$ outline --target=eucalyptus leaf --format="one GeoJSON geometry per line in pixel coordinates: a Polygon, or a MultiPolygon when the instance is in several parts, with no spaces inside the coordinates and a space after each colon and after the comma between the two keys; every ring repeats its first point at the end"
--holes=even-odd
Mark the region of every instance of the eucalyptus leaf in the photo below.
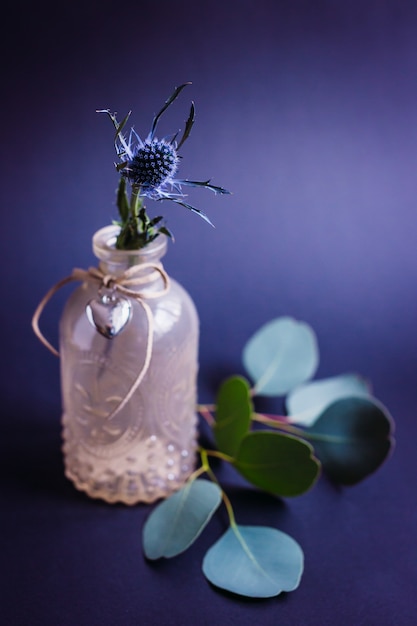
{"type": "Polygon", "coordinates": [[[303,322],[299,322],[290,317],[281,317],[271,321],[260,328],[249,340],[246,344],[243,351],[243,362],[247,372],[255,382],[254,392],[260,395],[271,396],[284,395],[313,376],[318,366],[319,358],[316,336],[310,326],[303,322]]]}
{"type": "Polygon", "coordinates": [[[220,588],[244,596],[259,598],[266,598],[276,596],[284,591],[292,591],[298,587],[303,572],[304,560],[303,553],[298,543],[288,535],[274,528],[238,525],[230,527],[227,531],[207,552],[203,561],[203,573],[210,582],[220,588]]]}
{"type": "Polygon", "coordinates": [[[310,382],[296,388],[286,397],[286,406],[288,415],[291,417],[291,423],[295,423],[306,426],[311,426],[323,412],[326,407],[333,402],[341,398],[354,396],[363,397],[369,397],[371,393],[370,386],[366,380],[360,376],[355,374],[346,374],[322,380],[310,382]]]}
{"type": "Polygon", "coordinates": [[[248,433],[253,409],[248,381],[242,377],[236,376],[225,381],[220,388],[217,398],[216,415],[216,421],[213,429],[215,437],[216,444],[219,450],[231,456],[235,456],[238,448],[243,437],[248,433]]]}
{"type": "Polygon", "coordinates": [[[243,438],[233,464],[236,468],[249,482],[263,490],[285,497],[297,496],[308,490],[317,480],[320,468],[320,462],[313,456],[314,452],[313,447],[305,441],[290,435],[266,431],[250,432],[243,438]]]}
{"type": "Polygon", "coordinates": [[[326,473],[335,481],[344,485],[355,485],[377,469],[386,459],[394,444],[393,435],[394,423],[386,408],[373,398],[350,397],[338,400],[328,406],[319,418],[306,432],[314,444],[315,451],[321,462],[326,473]]]}
{"type": "Polygon", "coordinates": [[[145,554],[148,559],[168,558],[176,556],[187,549],[197,538],[203,530],[220,504],[222,497],[222,490],[215,484],[203,479],[199,479],[188,483],[179,491],[162,502],[156,507],[146,521],[143,531],[143,545],[145,554]]]}

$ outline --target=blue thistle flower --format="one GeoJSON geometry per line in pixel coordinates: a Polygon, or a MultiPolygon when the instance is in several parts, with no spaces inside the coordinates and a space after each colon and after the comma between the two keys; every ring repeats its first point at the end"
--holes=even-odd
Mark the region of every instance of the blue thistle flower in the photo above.
{"type": "Polygon", "coordinates": [[[136,185],[140,186],[142,190],[142,194],[155,199],[162,197],[162,188],[168,184],[173,184],[173,177],[177,170],[179,158],[174,147],[164,140],[159,141],[155,140],[151,141],[147,140],[137,147],[133,156],[122,170],[122,175],[126,177],[132,185],[136,185]]]}
{"type": "Polygon", "coordinates": [[[155,231],[154,227],[162,218],[148,219],[144,210],[142,198],[146,197],[156,201],[167,200],[177,203],[197,214],[212,225],[205,213],[184,201],[185,195],[182,190],[183,186],[207,188],[217,194],[229,194],[226,189],[211,184],[210,180],[196,181],[175,178],[180,160],[178,151],[189,136],[195,120],[195,109],[193,101],[181,140],[177,142],[178,133],[169,141],[165,138],[160,140],[154,135],[161,116],[189,83],[184,83],[175,89],[153,120],[151,129],[146,139],[142,140],[132,127],[127,138],[123,132],[131,113],[130,111],[119,124],[115,115],[107,109],[98,111],[108,114],[116,130],[114,141],[116,152],[121,162],[116,165],[116,169],[122,174],[118,194],[118,207],[122,219],[121,228],[130,229],[129,242],[123,236],[124,242],[121,246],[141,247],[153,239],[160,232],[171,235],[165,227],[160,227],[155,231]],[[125,180],[130,183],[132,191],[130,206],[125,193],[125,180]],[[149,232],[143,232],[144,224],[149,228],[149,232]],[[139,244],[140,235],[143,241],[139,244]]]}

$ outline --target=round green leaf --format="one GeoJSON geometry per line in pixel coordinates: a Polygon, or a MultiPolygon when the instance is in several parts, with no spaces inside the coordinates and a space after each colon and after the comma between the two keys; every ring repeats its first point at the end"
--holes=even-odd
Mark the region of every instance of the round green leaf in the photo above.
{"type": "Polygon", "coordinates": [[[289,317],[282,317],[273,320],[260,328],[245,345],[243,353],[243,362],[247,371],[255,382],[254,390],[258,395],[275,396],[284,395],[313,376],[317,368],[319,359],[316,336],[310,326],[289,317]]]}
{"type": "Polygon", "coordinates": [[[290,435],[267,431],[251,432],[243,438],[233,464],[237,469],[249,482],[263,490],[285,497],[296,496],[306,492],[315,482],[319,473],[320,465],[317,459],[313,456],[314,450],[310,444],[300,439],[290,435]]]}
{"type": "Polygon", "coordinates": [[[273,597],[284,591],[292,591],[298,587],[302,575],[304,559],[302,550],[298,543],[288,535],[273,528],[249,526],[232,526],[207,552],[203,561],[203,573],[210,582],[220,588],[244,596],[260,598],[273,597]]]}
{"type": "Polygon", "coordinates": [[[357,483],[376,470],[387,457],[394,443],[392,436],[394,424],[392,419],[386,408],[374,399],[368,398],[352,397],[338,400],[328,406],[316,422],[306,431],[311,437],[317,455],[322,462],[323,468],[332,479],[341,484],[352,485],[357,483]]]}
{"type": "Polygon", "coordinates": [[[286,399],[286,406],[288,414],[291,418],[291,423],[295,423],[306,426],[312,425],[328,405],[337,400],[346,397],[356,396],[363,397],[369,397],[370,393],[370,388],[368,382],[363,378],[355,374],[346,374],[326,379],[307,383],[296,388],[290,392],[286,399]]]}
{"type": "Polygon", "coordinates": [[[241,439],[248,433],[251,421],[251,417],[253,410],[248,381],[241,377],[236,376],[225,381],[221,387],[217,396],[216,417],[216,421],[214,427],[214,432],[216,444],[219,450],[231,456],[234,456],[240,444],[241,439]]]}
{"type": "Polygon", "coordinates": [[[169,558],[177,555],[186,550],[197,538],[205,527],[220,504],[222,497],[222,491],[217,485],[206,480],[199,479],[186,484],[183,488],[159,504],[153,511],[146,521],[143,531],[143,546],[146,557],[150,559],[157,559],[163,557],[169,558]]]}

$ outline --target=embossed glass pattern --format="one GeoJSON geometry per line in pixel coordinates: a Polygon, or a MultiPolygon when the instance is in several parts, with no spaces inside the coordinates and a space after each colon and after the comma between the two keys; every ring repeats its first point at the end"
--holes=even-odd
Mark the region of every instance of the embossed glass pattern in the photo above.
{"type": "MultiPolygon", "coordinates": [[[[61,377],[63,404],[63,446],[66,476],[72,480],[77,488],[96,498],[129,504],[152,501],[167,496],[181,487],[194,468],[196,443],[196,385],[198,362],[198,317],[190,295],[174,280],[170,278],[170,288],[165,295],[147,301],[152,311],[154,323],[154,337],[151,363],[142,382],[126,406],[112,417],[112,413],[129,391],[144,363],[148,328],[145,312],[135,299],[130,298],[131,312],[129,321],[116,336],[109,338],[98,332],[85,312],[89,303],[97,297],[97,285],[86,281],[72,293],[64,309],[60,324],[61,377]]],[[[162,235],[142,251],[122,251],[113,249],[117,228],[112,226],[99,230],[93,238],[93,251],[100,261],[100,268],[107,273],[119,275],[133,265],[149,262],[158,263],[166,250],[166,238],[162,235]]],[[[141,292],[163,289],[162,279],[158,276],[151,283],[140,287],[141,292]]]]}

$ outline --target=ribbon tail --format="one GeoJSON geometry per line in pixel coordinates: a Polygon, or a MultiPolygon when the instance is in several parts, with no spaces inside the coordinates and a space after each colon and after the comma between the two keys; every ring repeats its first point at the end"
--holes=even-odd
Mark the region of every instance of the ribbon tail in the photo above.
{"type": "Polygon", "coordinates": [[[39,323],[40,318],[47,304],[56,292],[64,286],[76,279],[73,275],[70,275],[55,284],[45,295],[34,312],[32,319],[32,328],[36,336],[51,353],[58,357],[60,356],[58,350],[48,341],[40,330],[39,323]]]}
{"type": "Polygon", "coordinates": [[[153,348],[154,326],[153,316],[151,309],[147,303],[138,298],[136,299],[144,309],[147,319],[148,326],[147,343],[145,359],[143,366],[131,387],[126,395],[120,403],[109,415],[106,419],[110,421],[123,409],[130,400],[140,385],[147,372],[148,371],[152,355],[153,348]]]}

